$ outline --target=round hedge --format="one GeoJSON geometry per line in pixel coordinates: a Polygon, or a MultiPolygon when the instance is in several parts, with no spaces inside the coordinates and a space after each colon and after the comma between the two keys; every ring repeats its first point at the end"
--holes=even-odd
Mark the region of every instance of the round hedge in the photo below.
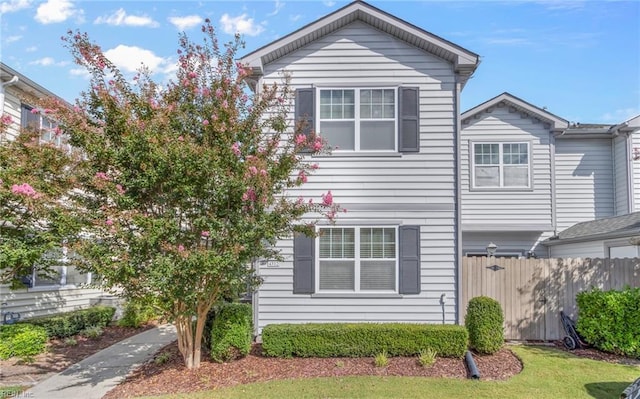
{"type": "Polygon", "coordinates": [[[472,298],[469,302],[465,319],[465,326],[469,332],[470,347],[479,353],[488,354],[496,353],[503,346],[504,340],[504,330],[503,326],[504,320],[503,312],[500,303],[492,298],[484,296],[472,298]]]}

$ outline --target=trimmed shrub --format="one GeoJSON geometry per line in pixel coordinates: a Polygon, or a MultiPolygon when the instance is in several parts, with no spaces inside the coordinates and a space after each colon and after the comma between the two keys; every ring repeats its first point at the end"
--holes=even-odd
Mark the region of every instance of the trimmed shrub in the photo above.
{"type": "Polygon", "coordinates": [[[45,329],[41,327],[24,323],[19,324],[5,325],[0,326],[0,360],[5,360],[12,357],[19,357],[27,359],[40,353],[44,352],[48,337],[45,329]]]}
{"type": "Polygon", "coordinates": [[[602,291],[598,289],[578,293],[576,299],[579,311],[578,312],[577,329],[580,335],[590,344],[601,350],[633,357],[640,357],[640,288],[627,288],[623,290],[602,291]]]}
{"type": "Polygon", "coordinates": [[[253,328],[251,305],[242,303],[228,303],[221,306],[217,312],[211,328],[211,358],[217,362],[221,362],[233,360],[247,355],[251,348],[253,328]]]}
{"type": "Polygon", "coordinates": [[[138,328],[147,323],[157,318],[158,314],[157,313],[151,304],[145,303],[139,301],[131,300],[126,303],[122,318],[118,321],[118,325],[122,327],[129,327],[138,328]]]}
{"type": "Polygon", "coordinates": [[[48,316],[34,318],[24,322],[43,327],[50,338],[63,338],[75,335],[89,327],[106,327],[111,321],[116,309],[112,307],[102,306],[95,306],[90,308],[48,316]]]}
{"type": "Polygon", "coordinates": [[[465,326],[469,333],[470,347],[479,353],[486,354],[493,354],[502,348],[504,341],[504,316],[501,306],[497,300],[485,296],[473,297],[469,302],[465,319],[465,326]]]}
{"type": "Polygon", "coordinates": [[[311,323],[307,324],[269,324],[262,331],[262,346],[264,355],[278,357],[372,357],[384,351],[390,356],[415,356],[425,347],[431,348],[444,357],[461,358],[467,349],[468,341],[468,332],[463,326],[449,325],[395,323],[311,323]]]}

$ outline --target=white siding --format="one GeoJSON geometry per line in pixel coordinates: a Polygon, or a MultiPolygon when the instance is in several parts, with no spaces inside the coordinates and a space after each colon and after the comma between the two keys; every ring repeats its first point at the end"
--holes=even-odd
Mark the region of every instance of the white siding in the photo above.
{"type": "Polygon", "coordinates": [[[24,289],[11,291],[6,287],[0,287],[0,303],[8,303],[2,306],[2,311],[20,312],[22,318],[30,318],[75,310],[91,306],[93,302],[101,298],[104,294],[103,290],[95,289],[79,289],[75,288],[46,290],[24,289]]]}
{"type": "Polygon", "coordinates": [[[5,89],[4,113],[11,116],[13,122],[9,127],[7,131],[10,137],[15,137],[18,133],[20,128],[21,122],[21,102],[19,98],[15,86],[10,86],[5,89]]]}
{"type": "Polygon", "coordinates": [[[281,69],[290,71],[292,87],[369,85],[420,86],[420,153],[406,154],[383,157],[350,157],[343,154],[316,158],[321,168],[301,190],[293,190],[290,195],[318,199],[321,193],[331,190],[335,200],[349,211],[339,217],[338,223],[363,224],[377,222],[421,226],[421,293],[390,298],[353,296],[338,298],[323,297],[319,294],[309,295],[293,295],[292,242],[286,239],[279,247],[286,259],[275,267],[261,266],[260,272],[264,282],[255,297],[259,331],[269,323],[337,321],[361,321],[442,322],[442,308],[439,303],[440,294],[446,293],[448,299],[445,308],[447,323],[455,323],[455,283],[456,235],[454,206],[455,202],[455,104],[454,75],[450,64],[357,21],[265,67],[264,83],[279,82],[281,69]]]}
{"type": "Polygon", "coordinates": [[[517,112],[510,112],[508,105],[494,108],[491,112],[483,113],[479,119],[472,118],[470,123],[462,125],[461,162],[462,208],[462,226],[469,224],[484,224],[495,226],[552,225],[550,133],[543,123],[535,123],[531,118],[523,117],[517,112]],[[530,143],[531,169],[533,179],[531,189],[516,190],[506,189],[474,189],[472,179],[471,145],[475,141],[513,142],[517,141],[530,143]]]}
{"type": "Polygon", "coordinates": [[[629,204],[629,178],[628,173],[629,151],[627,148],[627,139],[626,135],[619,135],[613,139],[613,146],[615,197],[615,215],[623,215],[631,212],[629,204]]]}
{"type": "Polygon", "coordinates": [[[537,257],[544,258],[548,257],[548,248],[539,244],[546,239],[552,236],[552,232],[463,232],[462,238],[463,244],[463,254],[471,253],[486,253],[486,247],[491,241],[498,246],[497,253],[517,253],[525,257],[529,251],[533,251],[537,257]]]}
{"type": "Polygon", "coordinates": [[[579,222],[613,216],[615,207],[614,198],[613,168],[611,139],[565,139],[557,138],[556,143],[556,182],[557,204],[557,223],[559,232],[579,222]]]}
{"type": "Polygon", "coordinates": [[[608,257],[605,253],[605,248],[604,241],[600,240],[598,241],[584,242],[580,243],[564,244],[549,247],[551,258],[603,258],[608,257]]]}
{"type": "MultiPolygon", "coordinates": [[[[633,211],[640,211],[640,161],[634,161],[632,167],[633,178],[632,182],[633,188],[633,211]]],[[[637,148],[640,149],[640,131],[636,131],[632,133],[632,150],[637,148]]]]}

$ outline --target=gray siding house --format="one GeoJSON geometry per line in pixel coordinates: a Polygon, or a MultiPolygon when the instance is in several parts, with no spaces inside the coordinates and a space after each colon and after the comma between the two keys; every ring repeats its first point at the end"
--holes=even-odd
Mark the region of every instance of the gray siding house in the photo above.
{"type": "Polygon", "coordinates": [[[334,225],[318,225],[319,238],[292,237],[279,243],[285,261],[263,261],[258,269],[264,282],[254,296],[255,324],[258,333],[269,323],[390,321],[455,323],[459,315],[458,280],[460,217],[458,179],[460,92],[480,61],[478,55],[360,1],[356,1],[294,32],[243,57],[240,61],[252,68],[257,85],[279,83],[285,71],[290,75],[290,86],[296,89],[296,103],[291,110],[300,119],[305,118],[335,149],[331,155],[310,158],[321,167],[302,188],[290,195],[318,198],[330,188],[336,201],[348,210],[334,225]]]}
{"type": "MultiPolygon", "coordinates": [[[[640,200],[638,186],[638,165],[633,160],[634,149],[640,142],[640,116],[617,125],[571,124],[567,121],[508,93],[504,93],[463,113],[461,137],[462,231],[462,246],[464,255],[484,255],[487,244],[492,242],[498,246],[498,256],[574,257],[609,256],[610,251],[587,249],[588,244],[574,242],[565,248],[565,241],[555,241],[563,231],[578,223],[627,214],[634,211],[640,200]]],[[[616,246],[620,245],[619,240],[610,244],[616,246]]]]}
{"type": "MultiPolygon", "coordinates": [[[[35,272],[30,276],[25,276],[23,282],[27,285],[25,289],[11,290],[5,285],[0,285],[0,312],[19,312],[23,318],[33,317],[84,308],[105,299],[103,291],[90,286],[92,275],[78,273],[74,267],[62,264],[56,267],[57,275],[52,279],[42,279],[35,272]]],[[[53,133],[51,128],[55,126],[54,122],[38,113],[31,112],[35,105],[34,100],[45,96],[56,97],[53,93],[3,63],[0,63],[0,115],[10,115],[13,121],[8,128],[8,139],[14,138],[23,127],[34,126],[42,130],[41,141],[55,144],[65,148],[69,148],[62,136],[58,137],[53,133]]]]}

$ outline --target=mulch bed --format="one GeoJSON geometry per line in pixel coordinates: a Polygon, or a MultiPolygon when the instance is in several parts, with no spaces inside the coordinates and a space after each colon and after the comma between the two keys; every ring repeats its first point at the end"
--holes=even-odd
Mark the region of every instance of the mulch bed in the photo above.
{"type": "MultiPolygon", "coordinates": [[[[124,382],[105,395],[102,399],[128,398],[137,396],[199,391],[243,384],[281,379],[370,375],[389,376],[415,376],[465,379],[469,374],[463,359],[437,358],[435,364],[429,367],[420,366],[416,357],[393,357],[389,359],[389,365],[383,368],[375,367],[373,358],[300,358],[282,359],[262,356],[260,344],[254,345],[250,354],[243,358],[223,364],[213,363],[204,353],[200,368],[188,371],[184,366],[175,342],[164,348],[156,355],[156,359],[164,357],[166,361],[150,361],[140,368],[124,382]]],[[[473,355],[483,380],[504,380],[522,371],[522,363],[509,349],[503,349],[497,353],[489,356],[473,355]]]]}

